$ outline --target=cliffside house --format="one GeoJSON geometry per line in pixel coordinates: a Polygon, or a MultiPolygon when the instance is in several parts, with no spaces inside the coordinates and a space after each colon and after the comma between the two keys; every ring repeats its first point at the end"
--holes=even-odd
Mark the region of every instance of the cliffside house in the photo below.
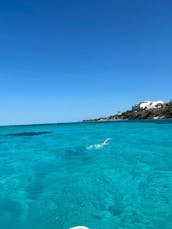
{"type": "Polygon", "coordinates": [[[146,109],[152,109],[159,108],[163,107],[165,103],[162,101],[143,101],[139,103],[134,105],[133,107],[132,105],[132,110],[134,111],[146,109]]]}

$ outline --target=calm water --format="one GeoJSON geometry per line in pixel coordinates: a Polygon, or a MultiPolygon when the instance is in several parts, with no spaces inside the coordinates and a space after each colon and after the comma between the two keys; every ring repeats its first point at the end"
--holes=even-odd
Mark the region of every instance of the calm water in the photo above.
{"type": "Polygon", "coordinates": [[[83,225],[96,229],[172,229],[172,122],[168,121],[154,121],[152,122],[125,122],[66,124],[31,126],[0,127],[0,229],[67,229],[72,226],[83,225]],[[90,145],[98,143],[110,136],[113,139],[105,147],[97,149],[86,149],[90,145]]]}

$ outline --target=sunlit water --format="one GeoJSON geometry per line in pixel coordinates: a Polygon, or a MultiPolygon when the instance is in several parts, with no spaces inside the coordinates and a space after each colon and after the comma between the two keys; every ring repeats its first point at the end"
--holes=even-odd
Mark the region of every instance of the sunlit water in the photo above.
{"type": "Polygon", "coordinates": [[[67,229],[73,226],[80,225],[84,225],[92,229],[172,229],[172,121],[147,121],[145,122],[121,122],[99,123],[66,124],[31,126],[0,127],[0,229],[67,229]],[[108,137],[112,138],[108,144],[103,147],[88,147],[91,145],[98,144],[108,137]]]}

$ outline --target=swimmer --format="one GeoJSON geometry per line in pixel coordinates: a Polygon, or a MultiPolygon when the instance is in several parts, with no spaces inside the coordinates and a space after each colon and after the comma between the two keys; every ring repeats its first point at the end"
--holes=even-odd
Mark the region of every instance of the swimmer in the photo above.
{"type": "Polygon", "coordinates": [[[78,226],[70,228],[71,229],[90,229],[88,227],[82,226],[78,226]]]}
{"type": "Polygon", "coordinates": [[[87,148],[88,150],[93,149],[98,149],[103,147],[108,144],[108,141],[112,139],[110,138],[105,139],[103,142],[99,143],[101,144],[96,144],[88,146],[87,148]]]}
{"type": "Polygon", "coordinates": [[[102,143],[99,144],[102,146],[106,145],[109,140],[111,140],[111,138],[109,138],[105,139],[102,143]]]}

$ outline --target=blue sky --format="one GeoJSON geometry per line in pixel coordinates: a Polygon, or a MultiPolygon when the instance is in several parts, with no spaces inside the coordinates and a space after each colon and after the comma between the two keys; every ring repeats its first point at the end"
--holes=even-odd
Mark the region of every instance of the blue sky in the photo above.
{"type": "Polygon", "coordinates": [[[132,104],[142,100],[160,99],[166,101],[172,98],[171,88],[172,84],[172,13],[172,1],[148,0],[141,1],[135,0],[124,0],[120,1],[114,0],[92,0],[82,1],[76,0],[72,1],[66,0],[62,1],[54,0],[45,1],[33,0],[7,0],[1,3],[0,12],[0,102],[1,106],[0,117],[0,125],[13,124],[60,122],[74,121],[106,115],[130,108],[132,104]]]}

